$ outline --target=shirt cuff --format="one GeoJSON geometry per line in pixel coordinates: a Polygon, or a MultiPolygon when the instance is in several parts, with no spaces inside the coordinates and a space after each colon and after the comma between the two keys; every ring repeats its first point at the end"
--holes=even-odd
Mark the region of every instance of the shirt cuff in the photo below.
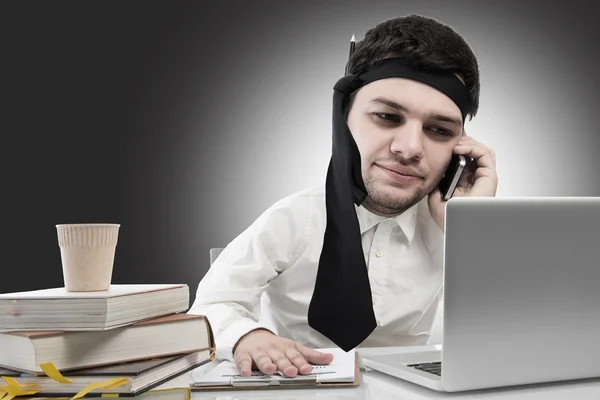
{"type": "Polygon", "coordinates": [[[243,318],[230,325],[219,334],[216,339],[216,357],[222,360],[228,360],[234,362],[233,353],[233,348],[242,337],[252,331],[259,329],[263,329],[273,333],[271,330],[252,320],[247,318],[243,318]]]}

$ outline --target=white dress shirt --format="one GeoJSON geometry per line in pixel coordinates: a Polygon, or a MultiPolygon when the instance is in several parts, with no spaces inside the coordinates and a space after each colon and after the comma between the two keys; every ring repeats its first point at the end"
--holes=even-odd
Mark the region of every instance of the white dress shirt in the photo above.
{"type": "MultiPolygon", "coordinates": [[[[278,201],[226,247],[199,284],[195,301],[188,313],[207,315],[215,335],[217,358],[233,360],[232,348],[243,335],[259,327],[267,328],[282,337],[288,338],[312,348],[337,347],[331,341],[308,325],[307,314],[314,287],[326,225],[325,187],[318,187],[299,192],[278,201]]],[[[417,345],[426,344],[430,336],[442,292],[443,233],[431,217],[425,197],[421,202],[394,218],[387,218],[375,215],[361,206],[356,207],[372,294],[377,327],[360,347],[417,345]]]]}

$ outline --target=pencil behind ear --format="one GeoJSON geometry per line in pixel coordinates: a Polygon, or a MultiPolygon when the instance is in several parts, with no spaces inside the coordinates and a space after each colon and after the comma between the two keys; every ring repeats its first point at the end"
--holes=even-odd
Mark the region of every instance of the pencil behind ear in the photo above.
{"type": "Polygon", "coordinates": [[[354,53],[356,44],[355,35],[353,34],[350,42],[350,46],[348,59],[346,64],[345,73],[344,75],[348,75],[349,73],[349,63],[350,59],[354,53]]]}

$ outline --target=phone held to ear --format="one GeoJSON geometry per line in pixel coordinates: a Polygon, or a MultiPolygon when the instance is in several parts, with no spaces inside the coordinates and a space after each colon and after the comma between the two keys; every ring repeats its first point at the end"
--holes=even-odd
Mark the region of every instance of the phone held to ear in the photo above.
{"type": "Polygon", "coordinates": [[[452,197],[457,186],[460,178],[467,164],[467,160],[465,156],[461,155],[454,154],[452,157],[448,167],[444,174],[444,175],[438,186],[443,200],[447,201],[452,197]]]}

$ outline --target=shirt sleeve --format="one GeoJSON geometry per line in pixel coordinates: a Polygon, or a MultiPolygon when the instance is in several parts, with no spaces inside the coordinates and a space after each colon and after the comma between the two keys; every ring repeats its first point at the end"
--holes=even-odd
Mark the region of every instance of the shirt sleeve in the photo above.
{"type": "Polygon", "coordinates": [[[216,356],[220,359],[233,361],[232,350],[239,339],[250,331],[263,327],[258,323],[260,316],[258,312],[261,296],[271,281],[288,268],[296,261],[305,247],[310,219],[306,207],[284,198],[260,216],[254,223],[231,242],[222,252],[212,265],[198,286],[195,300],[188,313],[204,315],[208,318],[214,333],[216,345],[216,356]]]}

